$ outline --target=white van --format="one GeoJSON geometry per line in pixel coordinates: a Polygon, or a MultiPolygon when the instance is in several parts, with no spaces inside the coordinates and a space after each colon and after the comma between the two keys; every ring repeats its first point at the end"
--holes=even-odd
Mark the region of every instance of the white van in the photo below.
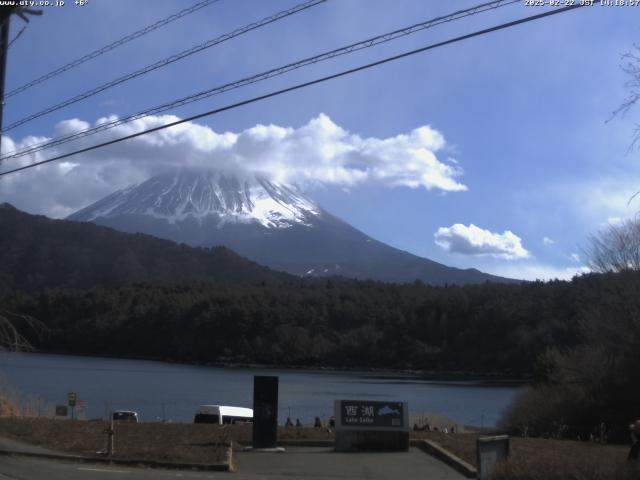
{"type": "Polygon", "coordinates": [[[253,422],[253,409],[229,406],[209,405],[203,405],[198,408],[194,418],[194,423],[209,423],[222,425],[227,424],[244,424],[253,422]]]}

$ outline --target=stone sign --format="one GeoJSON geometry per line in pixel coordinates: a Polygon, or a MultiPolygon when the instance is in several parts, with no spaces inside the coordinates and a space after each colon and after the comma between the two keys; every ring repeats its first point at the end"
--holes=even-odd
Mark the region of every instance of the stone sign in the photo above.
{"type": "Polygon", "coordinates": [[[335,447],[336,451],[408,451],[409,445],[408,406],[406,402],[389,401],[349,400],[339,400],[335,401],[336,434],[335,447]]]}
{"type": "Polygon", "coordinates": [[[501,462],[506,460],[509,455],[509,435],[500,435],[496,436],[479,437],[477,440],[477,456],[478,480],[486,480],[490,479],[496,465],[501,462]]]}
{"type": "Polygon", "coordinates": [[[402,428],[406,426],[407,422],[405,418],[405,413],[404,404],[400,402],[360,401],[339,401],[340,408],[337,420],[340,426],[351,427],[379,427],[402,428]]]}

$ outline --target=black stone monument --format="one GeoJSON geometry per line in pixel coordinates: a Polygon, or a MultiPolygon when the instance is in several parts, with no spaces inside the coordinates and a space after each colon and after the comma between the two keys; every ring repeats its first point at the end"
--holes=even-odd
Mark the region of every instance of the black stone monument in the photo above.
{"type": "Polygon", "coordinates": [[[278,382],[279,378],[276,376],[254,376],[254,388],[253,409],[254,413],[253,424],[253,448],[276,448],[277,436],[278,393],[278,382]]]}

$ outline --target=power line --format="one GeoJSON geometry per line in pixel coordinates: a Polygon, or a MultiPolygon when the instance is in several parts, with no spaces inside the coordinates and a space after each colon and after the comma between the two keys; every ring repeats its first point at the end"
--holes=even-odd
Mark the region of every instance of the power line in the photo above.
{"type": "Polygon", "coordinates": [[[198,114],[160,126],[108,141],[61,155],[25,166],[0,173],[0,177],[59,160],[131,139],[185,123],[233,109],[314,85],[345,76],[440,47],[529,22],[550,16],[562,13],[585,6],[580,4],[576,4],[560,8],[505,23],[416,49],[337,73],[299,84],[246,100],[198,114]]]}
{"type": "Polygon", "coordinates": [[[63,108],[95,95],[113,87],[185,58],[199,52],[249,32],[280,20],[327,1],[328,0],[309,0],[298,5],[242,27],[235,30],[166,58],[128,74],[101,85],[85,92],[21,119],[12,123],[1,131],[5,132],[45,115],[63,108]]]}
{"type": "Polygon", "coordinates": [[[303,67],[322,62],[330,59],[384,43],[415,33],[422,30],[480,13],[520,2],[520,0],[495,0],[480,5],[435,18],[342,47],[310,57],[232,82],[203,91],[127,116],[121,119],[112,120],[76,133],[51,139],[16,150],[0,158],[0,161],[15,158],[63,144],[113,128],[153,114],[157,114],[198,101],[238,88],[269,79],[303,67]]]}
{"type": "Polygon", "coordinates": [[[5,99],[21,93],[34,86],[44,82],[78,66],[90,60],[106,53],[147,34],[172,22],[221,0],[204,0],[154,23],[148,26],[89,53],[58,68],[27,83],[10,91],[5,95],[5,99]]]}
{"type": "Polygon", "coordinates": [[[27,26],[25,24],[20,30],[8,44],[7,48],[10,48],[13,43],[18,40],[18,39],[23,33],[25,31],[27,26]]]}

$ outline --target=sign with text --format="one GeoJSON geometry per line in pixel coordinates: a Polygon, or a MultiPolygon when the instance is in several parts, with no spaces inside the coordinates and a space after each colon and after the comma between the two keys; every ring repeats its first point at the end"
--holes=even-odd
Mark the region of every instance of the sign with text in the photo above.
{"type": "Polygon", "coordinates": [[[68,415],[68,407],[65,405],[56,405],[55,408],[55,415],[58,416],[67,417],[68,415]]]}
{"type": "Polygon", "coordinates": [[[408,410],[406,402],[391,402],[359,400],[337,400],[335,408],[337,423],[336,428],[378,429],[391,430],[408,430],[408,410]]]}
{"type": "Polygon", "coordinates": [[[75,407],[76,403],[77,396],[75,392],[68,392],[68,405],[71,407],[75,407]]]}

